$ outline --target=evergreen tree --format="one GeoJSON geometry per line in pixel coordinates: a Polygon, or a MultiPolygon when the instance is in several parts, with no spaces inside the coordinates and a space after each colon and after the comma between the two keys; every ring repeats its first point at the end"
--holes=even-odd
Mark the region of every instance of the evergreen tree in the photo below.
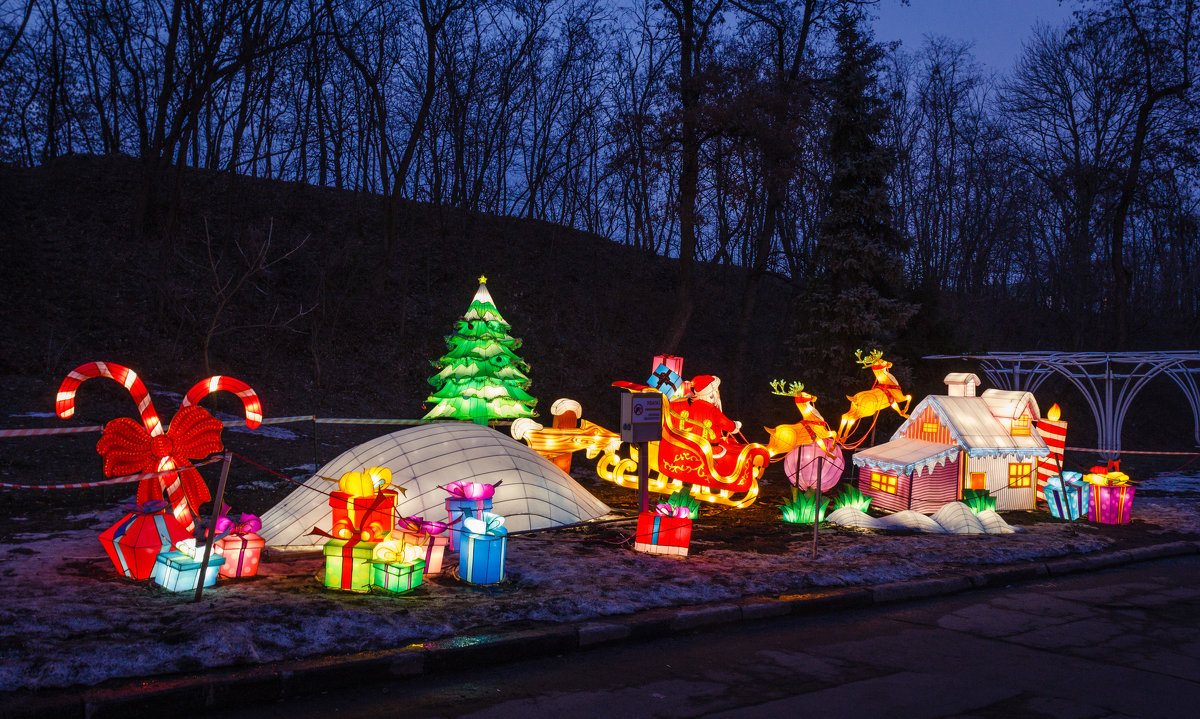
{"type": "Polygon", "coordinates": [[[837,55],[836,68],[826,83],[830,107],[826,144],[833,173],[827,195],[827,211],[819,226],[815,253],[816,271],[808,291],[799,297],[797,337],[794,343],[806,372],[822,390],[844,392],[861,386],[863,380],[853,361],[855,349],[885,348],[918,308],[900,299],[903,288],[905,237],[895,229],[888,196],[887,180],[895,161],[881,140],[887,117],[886,107],[877,94],[877,66],[884,52],[860,27],[861,17],[844,13],[835,20],[837,55]]]}
{"type": "Polygon", "coordinates": [[[480,277],[478,289],[466,313],[456,323],[454,333],[446,337],[447,353],[432,364],[440,371],[428,380],[436,391],[425,401],[437,403],[424,419],[453,419],[474,421],[484,425],[491,420],[534,416],[535,399],[525,391],[529,386],[528,365],[515,353],[522,341],[508,334],[511,328],[497,309],[486,287],[486,277],[480,277]]]}

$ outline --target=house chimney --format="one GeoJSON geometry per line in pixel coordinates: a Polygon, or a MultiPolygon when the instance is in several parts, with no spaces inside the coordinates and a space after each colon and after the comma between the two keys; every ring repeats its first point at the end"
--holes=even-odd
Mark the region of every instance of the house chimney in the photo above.
{"type": "Polygon", "coordinates": [[[946,376],[944,381],[947,386],[947,392],[948,396],[964,397],[976,397],[976,387],[979,385],[980,381],[977,375],[970,373],[951,373],[946,376]]]}

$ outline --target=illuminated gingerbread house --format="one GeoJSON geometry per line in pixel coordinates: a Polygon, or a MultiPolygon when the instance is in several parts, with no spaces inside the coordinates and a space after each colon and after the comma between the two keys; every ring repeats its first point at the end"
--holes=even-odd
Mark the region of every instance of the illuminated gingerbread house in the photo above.
{"type": "Polygon", "coordinates": [[[953,373],[946,376],[947,395],[929,395],[918,404],[888,442],[853,454],[853,464],[859,468],[859,489],[872,500],[871,506],[886,511],[914,510],[928,514],[963,497],[963,489],[983,489],[996,498],[996,510],[1034,510],[1037,460],[1050,452],[1034,426],[1041,413],[1031,392],[988,389],[977,396],[978,376],[967,373],[953,373]]]}

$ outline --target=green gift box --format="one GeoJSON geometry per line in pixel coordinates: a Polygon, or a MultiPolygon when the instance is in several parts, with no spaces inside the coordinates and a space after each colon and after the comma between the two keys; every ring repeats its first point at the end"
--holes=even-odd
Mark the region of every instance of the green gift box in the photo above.
{"type": "Polygon", "coordinates": [[[425,560],[418,559],[410,562],[374,562],[373,567],[373,574],[372,585],[390,592],[401,593],[409,591],[421,585],[426,565],[425,560]]]}
{"type": "Polygon", "coordinates": [[[349,539],[330,539],[323,547],[325,558],[325,584],[326,588],[358,592],[368,592],[373,578],[371,561],[377,542],[365,542],[356,537],[349,539]]]}

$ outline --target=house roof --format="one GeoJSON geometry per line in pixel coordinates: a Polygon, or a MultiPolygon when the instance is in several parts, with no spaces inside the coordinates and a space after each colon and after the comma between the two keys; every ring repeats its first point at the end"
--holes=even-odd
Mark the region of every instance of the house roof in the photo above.
{"type": "Polygon", "coordinates": [[[1041,419],[1040,410],[1032,393],[1025,391],[1010,391],[994,389],[988,389],[981,394],[981,398],[986,403],[994,416],[1012,419],[1019,417],[1027,406],[1030,408],[1032,420],[1037,420],[1041,419]]]}
{"type": "Polygon", "coordinates": [[[853,465],[900,474],[909,474],[916,470],[930,471],[935,467],[955,457],[960,450],[959,446],[932,442],[919,439],[901,437],[871,448],[856,451],[852,458],[853,465]]]}
{"type": "MultiPolygon", "coordinates": [[[[1046,456],[1050,451],[1035,431],[1026,436],[1013,436],[993,413],[993,405],[1003,412],[1023,407],[1025,401],[1034,402],[1031,394],[1026,392],[1015,393],[988,390],[980,397],[932,395],[926,397],[910,412],[910,416],[893,435],[893,442],[903,437],[910,424],[918,419],[926,407],[930,408],[949,431],[952,438],[973,458],[1008,456],[1026,458],[1046,456]],[[1008,395],[1029,395],[1027,399],[1018,401],[1008,395]]],[[[1037,411],[1035,402],[1032,410],[1037,411]]]]}

